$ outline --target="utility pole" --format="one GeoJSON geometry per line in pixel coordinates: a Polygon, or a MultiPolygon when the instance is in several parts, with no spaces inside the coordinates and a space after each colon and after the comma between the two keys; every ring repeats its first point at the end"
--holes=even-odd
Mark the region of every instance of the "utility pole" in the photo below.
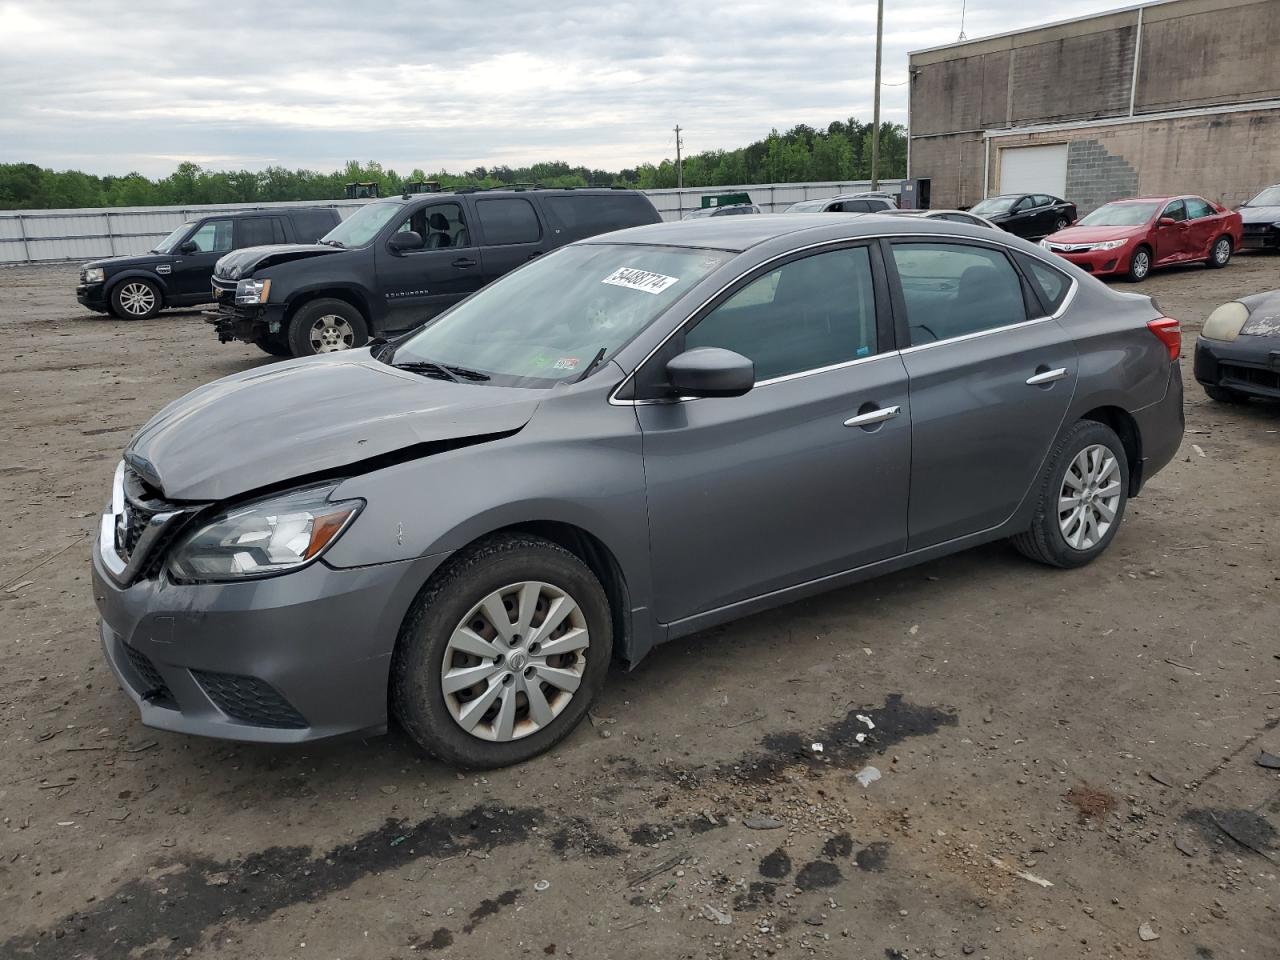
{"type": "Polygon", "coordinates": [[[884,5],[883,0],[878,0],[875,65],[872,147],[871,158],[871,190],[879,190],[879,160],[880,126],[881,70],[883,21],[884,5]]]}
{"type": "Polygon", "coordinates": [[[677,124],[674,129],[676,140],[676,159],[677,189],[683,188],[683,180],[681,154],[682,143],[680,135],[681,133],[681,127],[677,124]]]}

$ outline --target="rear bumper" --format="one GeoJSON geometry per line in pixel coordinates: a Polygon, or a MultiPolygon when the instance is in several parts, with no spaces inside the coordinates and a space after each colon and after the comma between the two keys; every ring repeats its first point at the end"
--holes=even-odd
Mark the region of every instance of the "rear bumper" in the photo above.
{"type": "Polygon", "coordinates": [[[1194,363],[1194,378],[1203,385],[1222,387],[1242,394],[1271,399],[1280,399],[1280,336],[1263,337],[1243,335],[1230,342],[1206,339],[1202,336],[1197,338],[1194,363]]]}
{"type": "Polygon", "coordinates": [[[100,637],[106,660],[147,726],[188,734],[261,743],[302,742],[349,733],[385,730],[389,665],[401,621],[418,589],[443,558],[434,557],[353,569],[335,569],[318,562],[293,574],[245,583],[181,585],[160,576],[121,587],[105,573],[95,545],[93,563],[94,596],[101,615],[100,637]]]}
{"type": "Polygon", "coordinates": [[[1180,361],[1174,361],[1170,366],[1169,382],[1164,396],[1160,401],[1133,412],[1141,440],[1142,460],[1135,488],[1131,493],[1136,494],[1147,481],[1172,461],[1182,443],[1185,427],[1184,394],[1180,361]]]}

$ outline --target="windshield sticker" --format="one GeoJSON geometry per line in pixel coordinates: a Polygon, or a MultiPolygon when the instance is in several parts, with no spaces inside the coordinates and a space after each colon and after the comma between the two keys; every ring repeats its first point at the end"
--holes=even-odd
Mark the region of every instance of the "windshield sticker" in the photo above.
{"type": "Polygon", "coordinates": [[[579,362],[578,358],[572,357],[564,357],[557,359],[552,368],[558,370],[573,370],[578,366],[579,362]]]}
{"type": "Polygon", "coordinates": [[[601,281],[601,283],[619,286],[656,295],[677,282],[679,278],[667,276],[634,268],[623,267],[616,270],[601,281]]]}

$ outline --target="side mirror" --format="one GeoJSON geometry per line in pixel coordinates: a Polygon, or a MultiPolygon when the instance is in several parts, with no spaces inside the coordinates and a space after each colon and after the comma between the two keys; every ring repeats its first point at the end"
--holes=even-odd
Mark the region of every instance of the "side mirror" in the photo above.
{"type": "Polygon", "coordinates": [[[419,233],[412,231],[394,233],[388,242],[388,247],[394,254],[423,249],[425,245],[425,240],[419,233]]]}
{"type": "Polygon", "coordinates": [[[185,254],[192,254],[198,252],[199,248],[194,240],[187,240],[180,245],[179,252],[185,254]]]}
{"type": "Polygon", "coordinates": [[[1158,226],[1165,227],[1175,226],[1178,222],[1174,219],[1169,217],[1161,217],[1158,221],[1158,226]]]}
{"type": "Polygon", "coordinates": [[[712,347],[704,347],[688,350],[670,360],[665,367],[669,381],[680,397],[736,397],[749,392],[755,384],[754,364],[750,359],[727,349],[712,347]]]}

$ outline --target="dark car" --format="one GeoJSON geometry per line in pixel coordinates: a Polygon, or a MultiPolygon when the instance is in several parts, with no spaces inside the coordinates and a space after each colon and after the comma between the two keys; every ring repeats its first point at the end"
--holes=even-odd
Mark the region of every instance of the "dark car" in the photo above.
{"type": "Polygon", "coordinates": [[[897,203],[890,194],[877,192],[867,192],[801,201],[788,206],[784,212],[788,214],[813,213],[856,213],[879,212],[897,209],[897,203]]]}
{"type": "Polygon", "coordinates": [[[1210,398],[1224,403],[1240,403],[1252,397],[1280,400],[1280,289],[1241,298],[1218,307],[1207,319],[1197,340],[1194,357],[1194,375],[1210,398]]]}
{"type": "Polygon", "coordinates": [[[211,319],[222,342],[242,339],[274,355],[306,356],[361,347],[373,336],[385,336],[417,327],[498,277],[560,246],[608,231],[662,220],[651,201],[639,191],[612,189],[533,189],[466,191],[401,196],[368,203],[314,245],[281,245],[256,248],[227,255],[218,262],[212,282],[219,313],[211,319]]]}
{"type": "Polygon", "coordinates": [[[230,251],[266,244],[291,243],[312,243],[333,229],[341,219],[336,209],[325,207],[303,207],[220,213],[182,224],[145,255],[106,258],[90,262],[81,267],[76,294],[80,303],[93,311],[110,313],[125,320],[146,319],[165,307],[184,307],[213,302],[210,283],[216,261],[230,251]]]}
{"type": "Polygon", "coordinates": [[[1225,267],[1241,241],[1241,215],[1197,196],[1153,197],[1114,201],[1098,208],[1074,224],[1041,240],[1041,246],[1095,275],[1120,275],[1134,282],[1144,280],[1151,268],[1180,263],[1204,262],[1211,268],[1225,267]]]}
{"type": "Polygon", "coordinates": [[[1007,194],[984,199],[970,208],[970,212],[979,215],[1003,229],[1026,239],[1037,239],[1065,228],[1076,220],[1077,212],[1076,205],[1055,196],[1043,194],[1007,194]]]}
{"type": "Polygon", "coordinates": [[[1131,498],[1174,456],[1184,434],[1179,326],[1144,296],[1118,293],[1023,240],[986,228],[908,217],[802,215],[712,218],[629,229],[563,247],[490,285],[404,340],[244,372],[203,386],[159,411],[127,445],[93,551],[93,582],[106,658],[147,724],[175,731],[259,742],[295,742],[386,727],[393,714],[423,747],[453,764],[481,767],[520,762],[552,747],[586,715],[615,658],[634,666],[656,645],[804,597],[1005,537],[1031,560],[1070,569],[1095,561],[1113,542],[1131,498]]]}
{"type": "Polygon", "coordinates": [[[1238,209],[1242,219],[1243,229],[1242,248],[1247,249],[1261,249],[1276,250],[1280,249],[1280,183],[1266,188],[1238,209]]]}

